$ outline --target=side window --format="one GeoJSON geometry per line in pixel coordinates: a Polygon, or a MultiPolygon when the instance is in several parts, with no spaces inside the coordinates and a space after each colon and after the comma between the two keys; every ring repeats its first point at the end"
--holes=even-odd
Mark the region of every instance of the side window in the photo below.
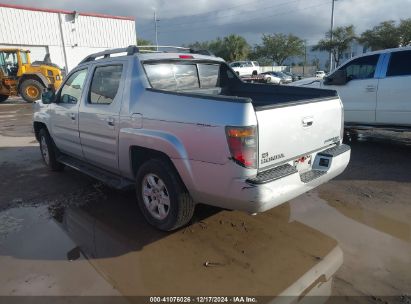
{"type": "Polygon", "coordinates": [[[20,53],[21,57],[22,64],[27,64],[28,62],[27,54],[26,52],[22,52],[20,53]]]}
{"type": "Polygon", "coordinates": [[[59,103],[74,104],[76,104],[80,98],[84,86],[84,82],[87,74],[87,69],[83,69],[85,70],[80,70],[73,73],[67,80],[64,84],[60,92],[59,103]]]}
{"type": "Polygon", "coordinates": [[[376,55],[364,56],[353,60],[348,63],[338,70],[346,70],[348,79],[352,80],[353,79],[369,79],[374,77],[374,75],[379,56],[377,53],[376,55]]]}
{"type": "Polygon", "coordinates": [[[411,51],[402,51],[398,52],[395,52],[391,54],[391,56],[386,76],[396,76],[411,75],[411,51]]]}
{"type": "Polygon", "coordinates": [[[117,94],[121,78],[123,67],[123,65],[111,65],[107,66],[101,66],[96,68],[94,72],[91,84],[89,95],[89,103],[94,104],[111,104],[115,98],[117,94]]]}

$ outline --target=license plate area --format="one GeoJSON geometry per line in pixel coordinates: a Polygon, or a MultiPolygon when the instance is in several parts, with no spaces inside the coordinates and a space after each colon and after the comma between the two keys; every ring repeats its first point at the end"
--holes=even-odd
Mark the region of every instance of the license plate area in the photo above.
{"type": "Polygon", "coordinates": [[[310,155],[305,155],[307,156],[303,156],[295,160],[294,161],[294,166],[298,171],[299,173],[303,173],[311,170],[312,166],[312,156],[310,155]]]}

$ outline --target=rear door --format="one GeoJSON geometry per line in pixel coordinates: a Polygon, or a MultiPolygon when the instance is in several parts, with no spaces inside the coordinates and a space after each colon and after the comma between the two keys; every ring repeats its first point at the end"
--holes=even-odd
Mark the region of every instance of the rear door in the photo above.
{"type": "Polygon", "coordinates": [[[62,86],[56,97],[56,103],[52,103],[50,106],[51,130],[53,139],[57,147],[63,152],[81,159],[83,156],[79,134],[79,128],[78,111],[81,98],[82,98],[84,86],[87,75],[87,68],[72,72],[62,86]]]}
{"type": "Polygon", "coordinates": [[[121,107],[123,89],[124,85],[126,62],[117,60],[113,63],[107,62],[103,64],[95,65],[92,72],[90,84],[86,97],[79,110],[79,124],[80,138],[85,159],[91,163],[115,173],[118,171],[118,145],[119,123],[119,115],[121,107]]]}
{"type": "Polygon", "coordinates": [[[385,77],[380,78],[377,98],[376,122],[381,124],[404,125],[411,126],[411,50],[407,50],[405,51],[399,51],[391,53],[385,77]]]}
{"type": "Polygon", "coordinates": [[[324,85],[324,88],[337,90],[338,93],[344,105],[345,117],[345,122],[371,124],[375,123],[376,104],[377,100],[378,78],[376,76],[377,65],[379,60],[380,54],[373,54],[375,55],[364,56],[354,59],[338,69],[347,71],[348,82],[344,85],[324,85]]]}

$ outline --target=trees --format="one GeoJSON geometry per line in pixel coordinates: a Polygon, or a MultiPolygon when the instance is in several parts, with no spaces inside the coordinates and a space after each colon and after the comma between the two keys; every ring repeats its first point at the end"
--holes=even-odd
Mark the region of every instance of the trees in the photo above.
{"type": "Polygon", "coordinates": [[[280,33],[273,34],[263,34],[262,39],[262,45],[258,45],[255,47],[253,56],[256,58],[265,58],[269,59],[274,62],[278,65],[282,65],[286,59],[296,56],[302,56],[305,50],[304,41],[298,37],[292,34],[287,35],[280,33]]]}
{"type": "Polygon", "coordinates": [[[409,19],[404,19],[400,21],[400,23],[398,27],[398,29],[400,33],[400,42],[401,46],[404,46],[411,45],[411,18],[407,18],[409,19]]]}
{"type": "Polygon", "coordinates": [[[397,26],[395,20],[390,20],[382,22],[378,25],[369,30],[362,33],[359,39],[359,42],[362,43],[373,50],[378,50],[390,48],[394,48],[402,46],[406,46],[411,44],[411,18],[401,20],[397,26]]]}
{"type": "Polygon", "coordinates": [[[362,33],[358,40],[361,43],[368,47],[369,47],[373,50],[377,50],[390,48],[394,48],[399,46],[401,42],[400,33],[398,28],[393,20],[388,20],[390,21],[385,21],[374,27],[373,28],[362,33]]]}
{"type": "Polygon", "coordinates": [[[234,61],[243,60],[247,58],[250,53],[251,49],[249,45],[246,40],[241,36],[233,34],[227,36],[222,39],[222,43],[219,44],[220,50],[220,56],[229,61],[234,61]]]}
{"type": "Polygon", "coordinates": [[[311,50],[317,50],[331,52],[336,66],[338,66],[343,53],[346,50],[350,47],[350,45],[356,38],[354,27],[353,24],[349,26],[342,27],[338,27],[332,32],[333,38],[331,42],[331,31],[328,31],[325,35],[325,39],[321,39],[311,50]]]}
{"type": "Polygon", "coordinates": [[[140,38],[137,38],[137,46],[153,45],[153,43],[151,41],[140,38]]]}
{"type": "Polygon", "coordinates": [[[214,40],[202,42],[195,42],[188,45],[188,47],[198,49],[206,49],[211,51],[217,56],[221,57],[228,61],[234,61],[250,59],[260,61],[260,64],[270,65],[274,62],[279,65],[283,64],[285,60],[291,57],[303,55],[305,50],[304,41],[298,37],[292,34],[278,34],[262,35],[262,45],[256,45],[253,51],[247,42],[242,36],[232,34],[222,38],[219,37],[214,40]]]}
{"type": "Polygon", "coordinates": [[[199,42],[195,42],[188,45],[188,47],[195,49],[206,49],[210,51],[216,55],[216,56],[224,58],[227,61],[234,61],[243,60],[247,59],[250,53],[251,48],[247,42],[242,36],[232,34],[222,38],[218,37],[217,39],[209,41],[199,42]]]}

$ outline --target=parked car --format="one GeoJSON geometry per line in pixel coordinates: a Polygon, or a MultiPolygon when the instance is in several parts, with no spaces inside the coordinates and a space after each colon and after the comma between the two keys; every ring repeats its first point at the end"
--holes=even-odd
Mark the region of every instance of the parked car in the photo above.
{"type": "Polygon", "coordinates": [[[229,209],[243,210],[250,213],[263,212],[287,201],[339,175],[346,167],[350,158],[350,147],[342,143],[343,129],[342,104],[335,91],[249,83],[244,83],[221,58],[197,54],[157,52],[142,53],[136,46],[123,49],[109,50],[88,56],[70,72],[57,92],[49,91],[43,94],[41,101],[36,102],[33,126],[44,162],[51,170],[61,170],[66,165],[90,175],[116,188],[135,187],[139,206],[148,223],[162,230],[173,230],[189,222],[193,214],[196,203],[205,203],[229,209]]]}
{"type": "Polygon", "coordinates": [[[279,84],[283,83],[282,82],[282,78],[278,76],[272,72],[265,72],[260,74],[264,79],[266,83],[279,84]]]}
{"type": "Polygon", "coordinates": [[[319,70],[321,71],[316,71],[315,73],[315,77],[319,78],[323,78],[326,74],[325,71],[319,70]]]}
{"type": "Polygon", "coordinates": [[[260,73],[260,67],[258,62],[256,61],[235,61],[237,62],[232,62],[229,64],[232,69],[240,76],[247,76],[256,75],[260,73]]]}
{"type": "Polygon", "coordinates": [[[282,83],[289,83],[293,81],[293,80],[292,76],[289,75],[281,71],[276,73],[282,78],[282,83]]]}
{"type": "Polygon", "coordinates": [[[291,76],[292,82],[296,81],[301,79],[301,76],[299,76],[290,72],[284,71],[283,72],[283,73],[289,76],[291,76]]]}
{"type": "Polygon", "coordinates": [[[264,75],[268,75],[265,77],[269,77],[271,78],[276,80],[272,82],[274,83],[283,84],[292,82],[292,77],[282,72],[278,71],[271,71],[262,73],[264,75]],[[279,82],[276,81],[279,79],[279,82]]]}
{"type": "Polygon", "coordinates": [[[390,49],[363,54],[350,60],[339,67],[323,79],[319,80],[314,78],[308,79],[293,83],[293,85],[323,88],[337,90],[338,93],[344,105],[345,119],[345,123],[347,127],[375,127],[397,129],[411,128],[411,104],[410,100],[411,92],[411,47],[405,48],[400,48],[390,49]]]}

